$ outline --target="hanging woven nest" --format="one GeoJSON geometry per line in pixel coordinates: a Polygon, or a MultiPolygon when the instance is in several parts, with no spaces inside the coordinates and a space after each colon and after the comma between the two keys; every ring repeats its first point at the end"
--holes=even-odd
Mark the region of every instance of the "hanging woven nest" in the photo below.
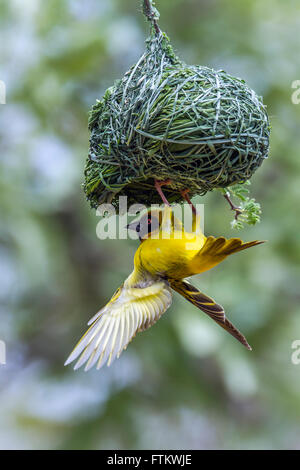
{"type": "Polygon", "coordinates": [[[118,195],[128,196],[128,204],[139,203],[148,205],[162,202],[154,187],[154,180],[171,179],[171,184],[163,188],[169,202],[178,202],[182,200],[179,190],[188,188],[191,196],[198,194],[203,195],[214,188],[223,188],[248,180],[268,155],[269,145],[269,121],[262,99],[240,79],[221,71],[202,66],[189,66],[177,58],[167,36],[153,27],[151,35],[146,42],[146,52],[121,80],[117,81],[93,107],[89,117],[90,149],[86,165],[84,190],[93,208],[104,202],[112,202],[118,209],[118,195]]]}

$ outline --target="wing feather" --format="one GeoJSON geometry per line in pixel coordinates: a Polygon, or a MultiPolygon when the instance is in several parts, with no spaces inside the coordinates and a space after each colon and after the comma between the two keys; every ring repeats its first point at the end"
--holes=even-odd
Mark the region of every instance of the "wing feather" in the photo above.
{"type": "Polygon", "coordinates": [[[137,332],[143,331],[155,323],[171,304],[171,290],[167,281],[160,279],[152,278],[144,282],[142,286],[126,287],[126,282],[117,291],[109,303],[103,308],[97,312],[89,322],[90,327],[75,347],[66,362],[65,365],[77,360],[74,369],[77,369],[85,364],[85,371],[96,365],[97,369],[101,368],[105,363],[109,366],[121,353],[126,348],[137,332]]]}
{"type": "Polygon", "coordinates": [[[223,237],[216,238],[210,235],[206,240],[203,246],[200,251],[196,254],[191,263],[191,270],[192,274],[200,273],[208,270],[215,266],[225,259],[227,256],[263,243],[265,242],[256,240],[249,242],[244,242],[238,238],[227,239],[223,237]]]}

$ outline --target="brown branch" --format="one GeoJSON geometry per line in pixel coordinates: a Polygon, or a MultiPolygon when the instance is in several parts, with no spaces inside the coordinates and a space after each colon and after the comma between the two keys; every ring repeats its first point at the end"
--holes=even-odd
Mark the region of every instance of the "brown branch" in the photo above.
{"type": "Polygon", "coordinates": [[[243,211],[238,207],[234,205],[230,198],[228,191],[225,195],[224,193],[224,198],[226,199],[230,206],[233,211],[235,211],[235,220],[237,220],[239,215],[242,214],[243,211]]]}
{"type": "Polygon", "coordinates": [[[159,34],[160,34],[161,31],[154,16],[155,16],[155,14],[152,9],[152,7],[151,0],[143,0],[143,10],[144,14],[147,18],[153,25],[156,33],[159,34]]]}

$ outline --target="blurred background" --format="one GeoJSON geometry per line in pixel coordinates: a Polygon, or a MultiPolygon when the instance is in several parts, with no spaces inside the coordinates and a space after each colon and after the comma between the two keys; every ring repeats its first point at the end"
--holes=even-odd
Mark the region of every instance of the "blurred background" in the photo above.
{"type": "Polygon", "coordinates": [[[106,303],[131,270],[137,242],[124,240],[99,240],[95,234],[99,219],[86,202],[81,186],[89,136],[87,125],[88,111],[98,97],[140,57],[149,28],[141,13],[141,0],[26,0],[0,0],[0,78],[7,86],[6,104],[0,104],[1,166],[0,293],[0,340],[6,341],[7,365],[0,365],[0,449],[300,449],[300,366],[291,362],[293,340],[300,340],[300,240],[299,236],[300,104],[292,104],[292,83],[300,78],[300,9],[298,0],[157,0],[156,5],[161,12],[160,27],[169,35],[178,54],[188,63],[207,65],[244,78],[267,103],[272,126],[270,157],[252,178],[251,194],[263,205],[262,223],[235,233],[229,226],[233,215],[220,193],[211,193],[195,201],[205,203],[205,231],[209,234],[268,240],[267,244],[231,258],[217,268],[196,279],[196,284],[224,306],[230,319],[243,331],[253,348],[250,353],[202,313],[177,296],[171,308],[153,328],[137,337],[113,367],[85,373],[62,365],[93,314],[106,303]]]}

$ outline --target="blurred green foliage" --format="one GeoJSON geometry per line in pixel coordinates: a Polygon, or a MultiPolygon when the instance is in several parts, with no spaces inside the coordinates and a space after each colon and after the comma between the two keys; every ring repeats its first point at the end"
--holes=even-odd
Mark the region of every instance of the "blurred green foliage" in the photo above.
{"type": "Polygon", "coordinates": [[[211,66],[241,77],[263,97],[271,118],[271,156],[252,178],[251,194],[262,203],[262,223],[239,232],[229,229],[232,215],[221,194],[210,194],[196,201],[205,203],[205,232],[209,234],[268,240],[267,244],[231,258],[196,281],[200,288],[224,305],[229,317],[246,335],[254,351],[248,352],[209,319],[176,295],[173,306],[153,328],[137,337],[124,354],[108,369],[86,373],[63,367],[63,363],[89,319],[111,296],[131,270],[136,241],[99,240],[96,236],[97,217],[85,200],[81,185],[88,146],[87,116],[89,108],[112,82],[123,74],[142,52],[148,31],[139,0],[27,0],[0,0],[1,76],[7,87],[7,105],[0,105],[1,168],[0,179],[1,196],[0,337],[7,344],[7,364],[0,367],[0,448],[117,449],[164,448],[182,449],[199,448],[300,448],[300,367],[291,363],[292,342],[300,337],[299,281],[300,277],[299,199],[300,193],[300,105],[291,103],[292,82],[300,78],[299,2],[295,0],[157,0],[161,28],[168,33],[178,53],[186,62],[211,66]]]}

